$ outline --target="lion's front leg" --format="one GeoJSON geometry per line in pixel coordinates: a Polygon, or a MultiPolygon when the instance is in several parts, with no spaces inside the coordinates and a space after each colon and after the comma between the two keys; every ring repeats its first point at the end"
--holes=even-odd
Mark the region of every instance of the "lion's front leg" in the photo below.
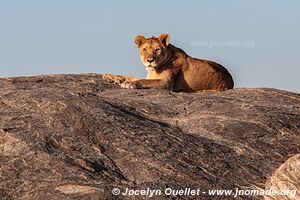
{"type": "Polygon", "coordinates": [[[139,79],[141,80],[128,81],[124,81],[121,85],[122,88],[131,89],[151,89],[149,88],[158,89],[166,89],[171,90],[173,89],[173,85],[171,82],[167,81],[165,81],[157,79],[152,79],[154,80],[148,79],[139,79]]]}
{"type": "Polygon", "coordinates": [[[137,78],[131,77],[118,75],[108,74],[104,74],[103,76],[102,74],[102,79],[103,79],[116,84],[120,84],[126,81],[134,81],[139,79],[137,78]]]}

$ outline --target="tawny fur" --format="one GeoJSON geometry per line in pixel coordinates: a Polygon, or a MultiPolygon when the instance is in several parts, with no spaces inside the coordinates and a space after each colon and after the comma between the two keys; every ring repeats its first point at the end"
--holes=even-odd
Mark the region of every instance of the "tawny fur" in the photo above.
{"type": "Polygon", "coordinates": [[[103,79],[116,83],[121,85],[122,88],[148,88],[165,89],[180,92],[218,91],[222,91],[232,89],[234,85],[232,77],[225,67],[212,61],[193,58],[189,56],[182,50],[169,43],[170,39],[170,36],[166,34],[161,34],[158,38],[152,37],[147,39],[143,36],[138,35],[135,39],[135,43],[139,49],[140,58],[145,67],[148,72],[146,79],[140,79],[132,77],[107,74],[103,75],[103,79]]]}

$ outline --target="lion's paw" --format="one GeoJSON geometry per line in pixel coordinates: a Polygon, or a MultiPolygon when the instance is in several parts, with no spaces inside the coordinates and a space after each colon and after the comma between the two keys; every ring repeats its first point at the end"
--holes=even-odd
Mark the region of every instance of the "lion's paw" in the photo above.
{"type": "Polygon", "coordinates": [[[134,81],[124,81],[121,85],[122,88],[127,89],[135,89],[142,88],[141,85],[134,81]]]}
{"type": "Polygon", "coordinates": [[[102,79],[103,79],[110,82],[117,84],[120,84],[125,81],[125,78],[124,77],[110,74],[104,74],[103,76],[102,74],[102,79]]]}

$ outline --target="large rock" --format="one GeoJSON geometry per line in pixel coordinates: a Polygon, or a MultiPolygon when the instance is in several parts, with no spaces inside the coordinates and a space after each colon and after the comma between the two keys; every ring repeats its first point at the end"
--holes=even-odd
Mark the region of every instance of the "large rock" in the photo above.
{"type": "Polygon", "coordinates": [[[298,155],[293,156],[287,160],[284,164],[282,164],[268,180],[266,184],[266,190],[278,191],[285,195],[274,195],[270,196],[266,195],[264,200],[299,200],[300,198],[300,193],[299,195],[300,189],[300,154],[296,154],[298,155]]]}
{"type": "MultiPolygon", "coordinates": [[[[264,189],[266,181],[278,167],[292,155],[300,152],[300,95],[274,89],[238,89],[217,93],[188,94],[157,90],[125,90],[104,81],[100,75],[90,74],[88,75],[59,75],[0,79],[0,199],[145,199],[145,196],[114,196],[111,191],[114,187],[123,191],[127,188],[134,189],[155,189],[163,191],[165,188],[180,189],[188,188],[201,190],[201,195],[192,198],[203,199],[233,199],[233,196],[208,196],[208,189],[264,189]]],[[[237,196],[235,199],[262,199],[262,196],[245,196],[237,196]]],[[[193,196],[178,196],[173,198],[187,199],[193,196]]],[[[155,199],[165,199],[167,196],[159,195],[155,199]]]]}

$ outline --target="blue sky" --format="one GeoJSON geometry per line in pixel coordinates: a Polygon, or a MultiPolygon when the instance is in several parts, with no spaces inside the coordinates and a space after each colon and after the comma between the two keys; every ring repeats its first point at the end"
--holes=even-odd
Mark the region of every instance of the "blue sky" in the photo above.
{"type": "Polygon", "coordinates": [[[300,0],[225,0],[153,0],[149,1],[137,0],[103,0],[0,0],[0,77],[7,77],[27,75],[67,73],[110,73],[144,77],[146,73],[139,59],[137,49],[133,41],[136,34],[143,34],[148,37],[157,36],[161,33],[169,33],[171,37],[171,43],[181,48],[194,57],[214,60],[226,66],[233,75],[236,87],[272,87],[296,92],[300,92],[300,67],[298,59],[300,58],[300,0]]]}

